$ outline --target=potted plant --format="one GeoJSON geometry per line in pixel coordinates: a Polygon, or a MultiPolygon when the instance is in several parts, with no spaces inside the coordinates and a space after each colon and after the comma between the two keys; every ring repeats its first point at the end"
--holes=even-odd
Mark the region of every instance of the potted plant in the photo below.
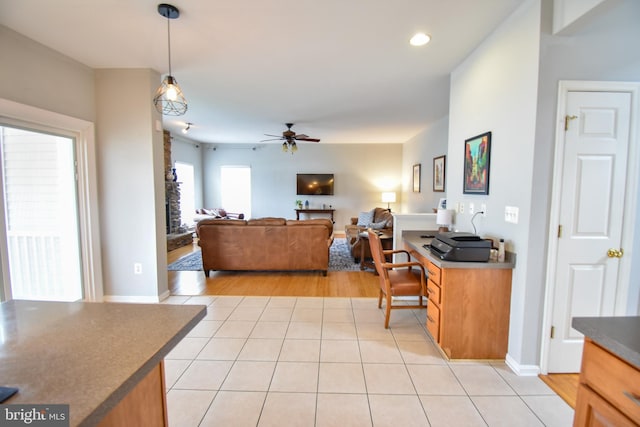
{"type": "Polygon", "coordinates": [[[302,204],[302,200],[297,200],[295,201],[297,209],[302,209],[303,205],[302,204]]]}

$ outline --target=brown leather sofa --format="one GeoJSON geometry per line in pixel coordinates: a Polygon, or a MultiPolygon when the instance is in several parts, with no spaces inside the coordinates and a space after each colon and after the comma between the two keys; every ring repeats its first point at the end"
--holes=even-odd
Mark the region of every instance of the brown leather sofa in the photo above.
{"type": "Polygon", "coordinates": [[[196,231],[202,253],[203,269],[207,277],[212,270],[299,271],[321,271],[326,277],[329,260],[329,249],[333,241],[333,222],[328,219],[289,220],[282,218],[262,218],[249,220],[229,219],[205,219],[197,222],[196,231]]]}
{"type": "MultiPolygon", "coordinates": [[[[345,234],[347,242],[350,248],[350,252],[356,262],[360,262],[361,246],[364,242],[365,246],[364,250],[365,258],[370,260],[371,256],[370,248],[367,240],[361,240],[359,237],[359,233],[366,232],[368,225],[358,225],[358,217],[351,217],[351,223],[345,226],[345,234]]],[[[388,234],[393,234],[393,215],[388,209],[376,207],[373,211],[373,218],[370,224],[376,224],[376,230],[388,234]]]]}

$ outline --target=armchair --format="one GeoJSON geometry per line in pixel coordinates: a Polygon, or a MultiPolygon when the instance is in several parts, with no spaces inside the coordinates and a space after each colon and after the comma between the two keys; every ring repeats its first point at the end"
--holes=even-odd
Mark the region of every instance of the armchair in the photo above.
{"type": "Polygon", "coordinates": [[[393,214],[387,209],[377,207],[371,211],[364,212],[358,217],[352,217],[350,224],[345,226],[345,235],[347,243],[350,248],[350,252],[355,262],[360,262],[361,244],[365,245],[364,250],[365,258],[371,259],[371,252],[367,241],[359,238],[360,233],[366,232],[367,229],[371,227],[386,234],[393,234],[393,214]],[[371,219],[367,221],[370,215],[371,219]]]}
{"type": "Polygon", "coordinates": [[[382,308],[382,300],[384,295],[386,301],[385,322],[385,329],[389,328],[389,322],[391,309],[404,309],[427,308],[426,302],[423,306],[423,297],[426,297],[426,275],[423,267],[419,262],[411,262],[409,252],[402,250],[383,250],[381,242],[376,232],[369,228],[368,233],[370,246],[376,270],[379,276],[380,290],[378,304],[378,308],[382,308]],[[393,296],[418,296],[419,301],[418,305],[393,305],[393,296]],[[386,262],[385,255],[395,254],[404,253],[407,257],[407,262],[399,263],[392,263],[386,262]]]}

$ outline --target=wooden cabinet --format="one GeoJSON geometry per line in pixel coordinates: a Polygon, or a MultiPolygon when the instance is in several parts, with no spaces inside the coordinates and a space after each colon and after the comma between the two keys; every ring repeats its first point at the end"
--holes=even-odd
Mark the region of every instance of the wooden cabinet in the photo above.
{"type": "Polygon", "coordinates": [[[428,273],[427,291],[428,295],[427,319],[426,326],[428,331],[449,359],[504,359],[507,353],[509,325],[512,268],[498,268],[489,264],[479,266],[463,263],[443,263],[439,266],[421,251],[411,244],[406,244],[405,247],[415,259],[422,263],[428,273]]]}
{"type": "Polygon", "coordinates": [[[640,371],[636,368],[599,346],[590,339],[586,337],[583,353],[582,365],[575,412],[574,427],[591,426],[610,426],[623,427],[640,425],[640,371]]]}

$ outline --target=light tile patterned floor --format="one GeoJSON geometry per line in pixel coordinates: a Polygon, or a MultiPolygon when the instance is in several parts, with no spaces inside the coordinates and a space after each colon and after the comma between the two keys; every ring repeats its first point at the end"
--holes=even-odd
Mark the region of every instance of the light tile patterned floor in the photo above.
{"type": "Polygon", "coordinates": [[[171,427],[208,426],[341,426],[465,426],[572,426],[573,410],[537,377],[518,377],[503,362],[449,362],[444,359],[424,329],[426,311],[422,310],[392,310],[390,330],[383,328],[383,311],[377,308],[377,300],[369,298],[327,298],[198,296],[194,297],[169,297],[167,304],[207,304],[208,314],[199,324],[165,359],[169,418],[171,427]]]}

